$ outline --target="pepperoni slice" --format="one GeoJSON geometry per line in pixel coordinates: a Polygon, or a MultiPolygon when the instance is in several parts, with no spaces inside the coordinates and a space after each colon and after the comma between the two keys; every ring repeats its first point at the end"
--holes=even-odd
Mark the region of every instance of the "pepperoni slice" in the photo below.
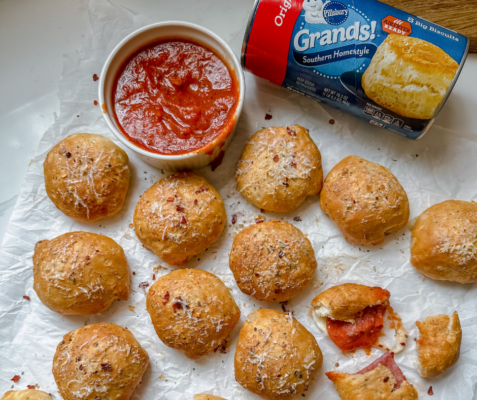
{"type": "Polygon", "coordinates": [[[363,374],[372,371],[380,365],[387,367],[391,372],[395,378],[396,382],[394,389],[399,389],[406,378],[396,363],[394,359],[394,353],[390,352],[387,352],[368,366],[361,370],[355,374],[363,374]]]}
{"type": "Polygon", "coordinates": [[[350,351],[358,348],[371,347],[378,339],[380,332],[383,327],[383,317],[386,310],[386,306],[380,305],[368,307],[364,309],[362,315],[356,318],[354,323],[336,320],[327,317],[327,330],[330,337],[337,347],[344,351],[350,351]]]}

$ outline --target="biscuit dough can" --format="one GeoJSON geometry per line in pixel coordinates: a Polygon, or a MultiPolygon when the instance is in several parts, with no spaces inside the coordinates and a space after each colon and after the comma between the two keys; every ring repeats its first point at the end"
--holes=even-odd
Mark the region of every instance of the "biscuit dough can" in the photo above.
{"type": "Polygon", "coordinates": [[[244,68],[255,75],[281,86],[327,104],[375,125],[414,140],[421,138],[432,124],[451,92],[460,73],[468,53],[469,41],[465,36],[375,0],[256,0],[246,30],[242,48],[241,61],[244,68]]]}

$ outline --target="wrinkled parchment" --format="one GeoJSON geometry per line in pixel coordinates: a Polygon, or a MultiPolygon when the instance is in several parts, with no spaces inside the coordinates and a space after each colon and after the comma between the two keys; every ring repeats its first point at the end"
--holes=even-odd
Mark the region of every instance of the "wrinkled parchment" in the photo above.
{"type": "MultiPolygon", "coordinates": [[[[166,171],[159,171],[145,164],[128,149],[132,174],[131,185],[124,207],[114,218],[91,224],[77,223],[63,215],[46,196],[42,164],[48,151],[62,138],[75,132],[91,132],[103,134],[114,140],[104,121],[99,107],[92,105],[97,98],[97,84],[91,77],[99,71],[110,50],[127,34],[154,21],[104,1],[91,0],[89,8],[92,31],[82,50],[65,55],[64,68],[58,93],[61,103],[61,111],[54,124],[43,136],[36,156],[29,170],[6,234],[0,257],[0,394],[11,388],[22,389],[35,384],[60,399],[51,371],[53,354],[64,334],[85,324],[110,321],[128,327],[151,356],[151,363],[132,399],[168,400],[189,399],[196,393],[211,393],[231,400],[259,398],[245,390],[235,381],[233,371],[234,350],[241,325],[248,314],[260,307],[281,309],[281,305],[256,301],[240,292],[228,267],[228,255],[234,235],[260,215],[260,210],[246,201],[236,190],[234,178],[235,167],[247,139],[261,127],[299,124],[307,127],[322,153],[325,174],[343,157],[354,154],[379,163],[391,169],[407,191],[411,206],[411,220],[432,204],[448,199],[476,200],[477,196],[477,162],[477,142],[468,136],[434,126],[422,141],[413,142],[374,127],[301,96],[246,74],[246,100],[235,137],[221,166],[214,172],[208,167],[198,171],[217,188],[225,202],[229,222],[219,240],[189,263],[188,267],[205,269],[219,276],[230,289],[242,312],[241,320],[232,333],[227,354],[213,353],[196,361],[189,360],[178,351],[167,348],[156,336],[145,308],[145,292],[138,287],[141,282],[152,282],[153,272],[158,278],[172,270],[152,253],[144,249],[131,228],[133,210],[140,195],[156,181],[168,175],[166,171]],[[133,290],[128,301],[117,302],[103,314],[91,316],[60,316],[42,305],[32,288],[32,255],[35,242],[75,230],[84,230],[109,235],[125,249],[132,272],[133,290]],[[21,379],[16,385],[9,379],[20,374],[21,379]],[[235,226],[231,222],[234,212],[238,216],[235,226]],[[266,112],[273,116],[273,120],[265,121],[266,112]],[[27,294],[32,300],[22,299],[27,294]]],[[[355,282],[385,287],[392,292],[391,304],[401,316],[410,336],[406,349],[395,358],[408,379],[417,389],[421,397],[426,397],[431,384],[436,399],[470,400],[477,380],[477,314],[475,285],[464,285],[431,281],[417,273],[409,263],[410,230],[406,228],[388,238],[384,244],[378,247],[360,248],[349,245],[320,209],[318,195],[307,199],[297,211],[287,214],[264,213],[266,219],[278,218],[289,221],[308,235],[316,253],[318,268],[313,281],[305,291],[284,306],[315,335],[324,354],[324,365],[305,397],[315,399],[339,399],[325,373],[335,368],[348,372],[356,372],[381,354],[375,349],[369,358],[362,350],[345,357],[328,338],[324,338],[309,315],[309,303],[322,290],[338,283],[355,282]],[[423,380],[416,372],[415,321],[439,313],[450,313],[457,308],[463,328],[461,356],[457,365],[437,380],[423,380]]],[[[388,332],[388,343],[392,342],[392,332],[388,332]]]]}

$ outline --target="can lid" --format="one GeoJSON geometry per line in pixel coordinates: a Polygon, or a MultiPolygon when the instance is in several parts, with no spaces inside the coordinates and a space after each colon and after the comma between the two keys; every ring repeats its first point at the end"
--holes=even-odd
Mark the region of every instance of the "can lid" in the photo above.
{"type": "Polygon", "coordinates": [[[252,24],[258,7],[260,0],[255,0],[254,4],[250,13],[246,27],[243,40],[240,59],[242,67],[245,69],[245,56],[246,52],[252,24]]]}
{"type": "Polygon", "coordinates": [[[422,132],[415,140],[421,139],[427,132],[433,124],[435,120],[441,111],[444,105],[447,101],[460,75],[467,58],[469,52],[470,44],[470,39],[464,36],[463,36],[467,41],[466,48],[461,61],[458,69],[449,87],[445,96],[439,106],[434,115],[425,128],[422,132]]]}

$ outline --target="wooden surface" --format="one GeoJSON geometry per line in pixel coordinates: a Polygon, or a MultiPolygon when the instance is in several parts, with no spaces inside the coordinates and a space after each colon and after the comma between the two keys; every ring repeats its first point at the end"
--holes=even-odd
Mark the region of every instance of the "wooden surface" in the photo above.
{"type": "Polygon", "coordinates": [[[380,0],[380,1],[442,26],[458,32],[470,38],[470,51],[477,54],[477,0],[380,0]]]}

